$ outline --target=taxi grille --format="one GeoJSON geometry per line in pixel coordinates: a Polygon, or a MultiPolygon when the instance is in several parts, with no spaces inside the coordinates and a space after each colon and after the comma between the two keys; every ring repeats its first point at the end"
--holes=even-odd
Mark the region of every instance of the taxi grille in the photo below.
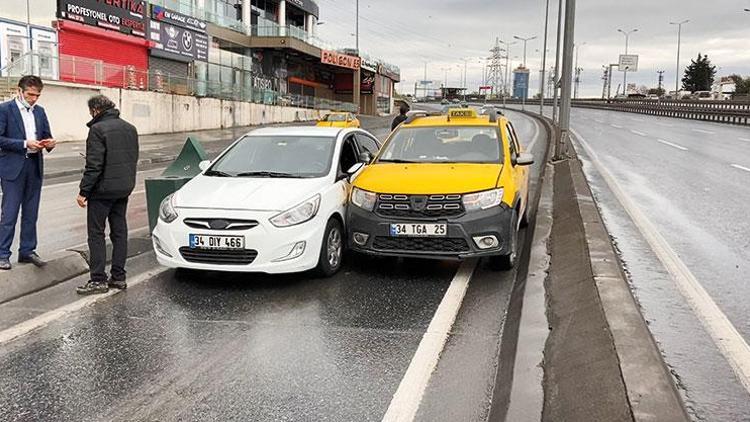
{"type": "Polygon", "coordinates": [[[428,237],[424,238],[414,237],[393,237],[379,236],[374,239],[373,248],[377,250],[390,251],[436,252],[443,253],[457,253],[469,251],[469,244],[462,238],[446,238],[428,237]]]}
{"type": "Polygon", "coordinates": [[[217,250],[195,249],[187,247],[180,247],[179,252],[186,261],[193,263],[224,265],[247,265],[252,263],[256,258],[259,253],[255,250],[217,250]]]}
{"type": "Polygon", "coordinates": [[[403,195],[379,194],[375,209],[377,214],[387,217],[420,218],[432,218],[460,216],[465,213],[461,195],[403,195]]]}

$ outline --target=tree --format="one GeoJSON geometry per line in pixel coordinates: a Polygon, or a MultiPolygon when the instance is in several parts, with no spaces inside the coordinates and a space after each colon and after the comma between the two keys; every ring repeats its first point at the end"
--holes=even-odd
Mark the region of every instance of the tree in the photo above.
{"type": "Polygon", "coordinates": [[[744,78],[742,76],[734,74],[729,77],[734,81],[735,85],[735,94],[740,94],[745,95],[750,94],[750,77],[744,78]]]}
{"type": "Polygon", "coordinates": [[[707,55],[703,56],[699,53],[696,60],[691,60],[691,64],[686,68],[684,76],[682,80],[683,85],[683,89],[691,92],[702,91],[710,91],[714,81],[716,73],[716,66],[712,66],[710,61],[707,55]]]}

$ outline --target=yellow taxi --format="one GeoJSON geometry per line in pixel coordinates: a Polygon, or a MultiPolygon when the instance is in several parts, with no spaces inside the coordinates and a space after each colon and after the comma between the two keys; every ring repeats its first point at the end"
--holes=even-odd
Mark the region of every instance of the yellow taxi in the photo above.
{"type": "Polygon", "coordinates": [[[354,128],[361,128],[360,122],[352,113],[346,112],[334,112],[327,114],[317,122],[316,126],[327,127],[354,128]]]}
{"type": "Polygon", "coordinates": [[[457,259],[486,256],[498,267],[508,270],[515,265],[518,257],[518,229],[526,223],[528,210],[528,166],[534,163],[533,156],[523,151],[511,121],[491,108],[481,115],[471,108],[458,108],[441,115],[432,115],[426,112],[412,112],[405,122],[391,134],[370,164],[364,167],[354,179],[347,213],[348,245],[352,250],[373,255],[457,259]]]}

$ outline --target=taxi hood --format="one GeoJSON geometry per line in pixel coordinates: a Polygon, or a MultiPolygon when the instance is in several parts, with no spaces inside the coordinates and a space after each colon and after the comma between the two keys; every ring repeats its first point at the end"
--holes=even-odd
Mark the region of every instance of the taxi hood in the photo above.
{"type": "Polygon", "coordinates": [[[304,179],[274,178],[213,177],[198,175],[178,191],[175,197],[175,206],[179,208],[224,209],[264,211],[272,211],[281,212],[313,196],[331,183],[327,177],[304,179]]]}
{"type": "Polygon", "coordinates": [[[502,164],[435,163],[401,164],[391,163],[377,163],[366,167],[354,182],[354,186],[369,191],[379,193],[406,194],[460,194],[487,190],[495,188],[502,169],[502,164]]]}

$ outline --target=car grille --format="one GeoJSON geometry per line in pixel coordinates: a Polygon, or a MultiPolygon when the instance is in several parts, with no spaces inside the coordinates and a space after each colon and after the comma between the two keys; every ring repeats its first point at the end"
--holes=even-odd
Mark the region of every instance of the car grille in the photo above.
{"type": "Polygon", "coordinates": [[[191,228],[211,230],[226,230],[230,231],[247,230],[255,227],[259,225],[258,221],[252,220],[226,219],[215,218],[189,218],[182,221],[191,228]]]}
{"type": "Polygon", "coordinates": [[[382,216],[391,217],[418,218],[432,218],[460,216],[465,213],[461,195],[417,195],[379,194],[376,206],[376,213],[382,216]]]}
{"type": "Polygon", "coordinates": [[[186,261],[193,263],[225,265],[247,265],[252,263],[256,258],[259,253],[255,250],[217,250],[195,249],[187,247],[180,247],[179,252],[186,261]]]}
{"type": "Polygon", "coordinates": [[[374,238],[373,248],[377,250],[390,251],[436,252],[443,253],[457,253],[469,251],[469,246],[466,241],[462,238],[418,237],[393,237],[379,236],[374,238]]]}

